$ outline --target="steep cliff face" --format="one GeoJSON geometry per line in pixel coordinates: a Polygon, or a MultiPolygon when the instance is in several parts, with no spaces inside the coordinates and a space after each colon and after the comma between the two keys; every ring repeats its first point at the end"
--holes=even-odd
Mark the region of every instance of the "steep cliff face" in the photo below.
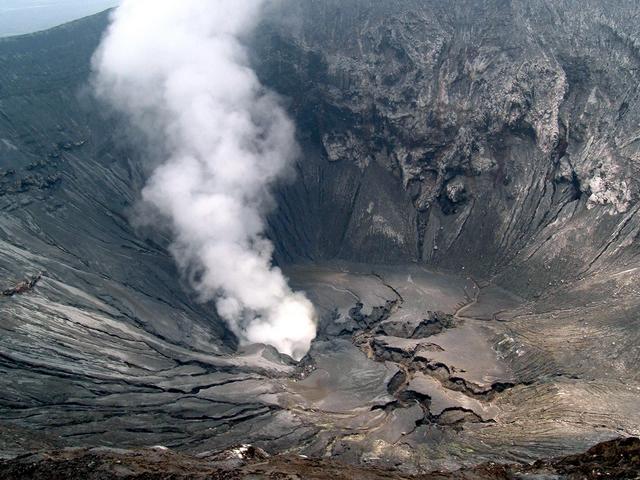
{"type": "Polygon", "coordinates": [[[612,266],[621,267],[635,259],[638,147],[638,28],[633,19],[639,10],[634,2],[523,1],[387,2],[284,2],[258,33],[256,59],[267,82],[288,97],[310,152],[300,166],[303,188],[289,194],[291,204],[305,206],[289,213],[285,194],[285,214],[302,232],[286,224],[275,225],[276,237],[284,239],[283,252],[318,257],[337,256],[364,260],[396,258],[474,272],[483,277],[498,275],[501,282],[527,295],[544,290],[549,281],[578,278],[612,266]]]}

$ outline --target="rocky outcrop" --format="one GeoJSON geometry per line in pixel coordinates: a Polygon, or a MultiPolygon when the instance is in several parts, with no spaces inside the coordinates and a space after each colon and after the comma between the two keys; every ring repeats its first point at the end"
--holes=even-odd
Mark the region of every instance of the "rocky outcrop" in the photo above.
{"type": "Polygon", "coordinates": [[[38,282],[42,277],[41,273],[40,273],[17,283],[13,286],[5,289],[1,292],[2,296],[9,297],[16,295],[22,294],[31,290],[35,287],[38,282]]]}
{"type": "Polygon", "coordinates": [[[257,452],[252,446],[239,446],[211,456],[203,455],[196,457],[179,454],[162,447],[145,450],[129,451],[118,449],[80,449],[50,452],[26,456],[15,460],[0,462],[0,479],[13,480],[97,480],[107,479],[154,480],[210,480],[273,479],[292,480],[302,478],[310,480],[351,479],[358,478],[374,480],[507,480],[522,478],[560,478],[588,480],[598,480],[602,478],[635,479],[640,465],[640,440],[636,438],[616,440],[600,444],[581,454],[540,461],[532,465],[487,464],[454,472],[436,472],[418,475],[407,475],[381,468],[355,467],[325,459],[314,460],[296,456],[278,456],[270,457],[264,452],[257,452]],[[229,457],[237,461],[232,466],[228,462],[229,457]]]}

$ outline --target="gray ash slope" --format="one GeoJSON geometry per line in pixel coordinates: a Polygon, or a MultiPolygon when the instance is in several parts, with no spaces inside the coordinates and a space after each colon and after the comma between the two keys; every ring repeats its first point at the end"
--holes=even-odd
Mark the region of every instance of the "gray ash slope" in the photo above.
{"type": "Polygon", "coordinates": [[[265,84],[282,94],[296,122],[303,151],[295,182],[278,190],[278,209],[270,219],[270,235],[295,285],[307,290],[323,316],[318,340],[301,368],[260,345],[236,352],[235,342],[208,305],[199,305],[179,278],[162,236],[132,229],[128,216],[145,178],[144,149],[86,90],[91,56],[108,21],[103,14],[43,33],[0,41],[0,288],[0,430],[4,457],[52,445],[167,446],[196,453],[248,442],[273,450],[422,469],[504,459],[524,460],[582,448],[613,436],[639,435],[640,355],[637,174],[640,136],[638,5],[634,2],[518,1],[452,2],[290,1],[277,2],[251,37],[255,68],[265,84]]]}

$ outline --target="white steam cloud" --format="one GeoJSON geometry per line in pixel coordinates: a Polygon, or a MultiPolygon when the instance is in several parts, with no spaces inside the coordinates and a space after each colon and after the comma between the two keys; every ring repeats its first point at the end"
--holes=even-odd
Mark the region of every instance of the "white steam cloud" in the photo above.
{"type": "Polygon", "coordinates": [[[248,64],[246,52],[239,38],[251,28],[263,2],[256,0],[125,0],[113,14],[112,23],[94,59],[94,85],[98,95],[129,116],[134,125],[142,130],[168,154],[152,175],[142,193],[143,201],[170,223],[174,239],[171,251],[181,268],[188,272],[196,272],[194,284],[203,301],[215,300],[218,312],[243,343],[267,343],[298,359],[306,353],[316,332],[313,304],[301,293],[292,291],[280,269],[272,265],[273,244],[265,238],[265,215],[274,203],[269,188],[287,173],[297,151],[293,125],[274,95],[265,90],[248,64]]]}

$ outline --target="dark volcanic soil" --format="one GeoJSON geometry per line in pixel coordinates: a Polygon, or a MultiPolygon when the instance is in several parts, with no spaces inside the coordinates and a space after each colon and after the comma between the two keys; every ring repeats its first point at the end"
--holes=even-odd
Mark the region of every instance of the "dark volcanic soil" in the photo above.
{"type": "Polygon", "coordinates": [[[345,479],[410,479],[435,480],[456,479],[465,480],[560,479],[640,479],[640,438],[625,438],[602,443],[581,454],[562,457],[525,466],[515,465],[484,464],[473,468],[452,472],[435,472],[418,475],[401,475],[390,470],[356,467],[324,459],[309,459],[297,456],[268,456],[259,449],[243,446],[210,456],[188,456],[160,448],[134,451],[107,449],[74,449],[29,455],[8,461],[0,462],[0,480],[92,480],[125,479],[153,480],[204,479],[212,480],[256,479],[345,479]]]}

